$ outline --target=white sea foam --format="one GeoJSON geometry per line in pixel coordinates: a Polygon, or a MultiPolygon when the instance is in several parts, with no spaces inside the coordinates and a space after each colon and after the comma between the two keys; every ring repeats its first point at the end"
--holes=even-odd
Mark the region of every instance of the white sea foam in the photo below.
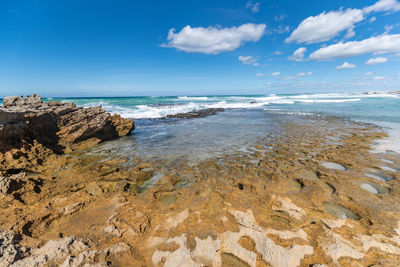
{"type": "MultiPolygon", "coordinates": [[[[90,107],[102,106],[103,107],[109,105],[109,102],[104,101],[101,101],[97,102],[91,102],[84,104],[83,103],[83,107],[87,108],[90,107]]],[[[68,100],[64,100],[66,101],[62,101],[65,102],[71,102],[68,100]]]]}
{"type": "MultiPolygon", "coordinates": [[[[167,116],[210,108],[241,109],[261,108],[271,104],[283,106],[299,103],[310,104],[327,103],[325,104],[334,103],[356,102],[366,98],[381,98],[385,97],[390,98],[398,98],[398,95],[390,94],[383,92],[375,92],[367,94],[361,93],[356,94],[352,93],[338,93],[316,94],[288,95],[275,95],[275,94],[256,96],[181,96],[170,99],[174,102],[179,104],[155,105],[147,104],[138,105],[132,104],[131,106],[119,105],[118,102],[108,101],[103,99],[95,100],[82,105],[85,107],[101,106],[111,113],[118,113],[125,117],[137,119],[148,118],[161,118],[167,116]]],[[[289,111],[284,114],[309,115],[308,113],[301,114],[297,112],[289,111]]],[[[153,100],[158,97],[152,97],[153,100]]]]}
{"type": "Polygon", "coordinates": [[[309,112],[293,111],[288,111],[280,109],[263,109],[266,111],[271,111],[276,114],[292,115],[309,116],[322,116],[319,114],[309,112]]]}
{"type": "Polygon", "coordinates": [[[207,97],[201,97],[185,96],[179,96],[178,99],[181,100],[188,100],[193,101],[198,100],[202,101],[210,99],[207,97]]]}
{"type": "Polygon", "coordinates": [[[400,153],[400,123],[392,123],[378,122],[374,122],[380,126],[384,127],[385,130],[388,136],[388,137],[377,140],[377,144],[372,147],[372,152],[377,153],[384,153],[388,151],[394,151],[398,153],[400,153]]]}
{"type": "MultiPolygon", "coordinates": [[[[185,104],[177,105],[159,105],[161,106],[153,105],[138,105],[131,108],[126,108],[124,107],[105,104],[103,108],[112,113],[119,113],[122,117],[138,119],[151,118],[160,118],[164,117],[168,115],[173,115],[181,113],[186,113],[200,110],[210,108],[238,109],[244,109],[257,108],[270,104],[267,102],[234,102],[218,101],[220,102],[208,103],[200,103],[190,102],[185,104]]],[[[89,104],[84,105],[89,107],[89,104]]]]}
{"type": "Polygon", "coordinates": [[[357,99],[351,98],[353,99],[308,99],[296,100],[296,101],[304,103],[337,103],[350,102],[354,102],[362,100],[359,98],[355,98],[357,99]]]}
{"type": "Polygon", "coordinates": [[[375,93],[367,93],[369,94],[361,93],[357,94],[351,93],[343,93],[313,94],[304,94],[300,95],[288,96],[288,98],[299,99],[318,99],[323,98],[327,99],[332,98],[399,98],[399,95],[392,94],[381,92],[377,92],[375,93]]]}

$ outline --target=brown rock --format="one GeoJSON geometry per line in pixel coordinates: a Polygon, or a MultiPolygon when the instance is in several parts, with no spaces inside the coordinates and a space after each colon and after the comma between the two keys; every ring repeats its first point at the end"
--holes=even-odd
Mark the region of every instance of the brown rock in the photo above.
{"type": "Polygon", "coordinates": [[[36,139],[41,144],[59,153],[71,148],[72,147],[79,147],[79,144],[90,139],[97,142],[86,142],[85,147],[89,144],[95,144],[101,141],[127,135],[134,129],[134,121],[129,119],[125,119],[117,115],[112,115],[100,107],[83,108],[79,107],[72,103],[63,103],[56,101],[42,102],[39,95],[33,95],[25,98],[16,96],[3,98],[3,106],[0,110],[0,152],[4,152],[14,147],[16,147],[24,141],[30,143],[36,139]]]}
{"type": "Polygon", "coordinates": [[[24,98],[19,96],[13,96],[5,97],[3,100],[3,106],[6,107],[16,106],[33,105],[41,104],[42,103],[41,98],[39,95],[33,94],[35,95],[26,96],[28,97],[24,98]]]}

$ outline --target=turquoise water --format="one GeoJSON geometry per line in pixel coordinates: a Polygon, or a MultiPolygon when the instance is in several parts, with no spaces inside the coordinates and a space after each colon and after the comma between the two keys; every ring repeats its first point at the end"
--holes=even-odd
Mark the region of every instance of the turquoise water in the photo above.
{"type": "Polygon", "coordinates": [[[381,93],[374,94],[309,94],[287,95],[259,95],[225,96],[208,96],[188,97],[184,96],[158,97],[137,97],[115,98],[62,98],[53,100],[72,101],[78,105],[86,107],[100,105],[108,111],[118,113],[125,117],[137,119],[160,118],[168,115],[209,108],[244,109],[260,109],[290,113],[310,113],[340,116],[353,119],[374,122],[387,122],[400,123],[400,95],[381,93]]]}
{"type": "Polygon", "coordinates": [[[248,95],[226,96],[196,96],[136,97],[112,98],[49,98],[44,100],[56,100],[76,103],[77,105],[87,107],[100,105],[110,113],[120,113],[123,117],[135,119],[136,129],[131,136],[103,144],[96,152],[112,151],[116,154],[154,158],[191,159],[196,160],[222,156],[228,153],[248,152],[254,144],[268,137],[284,134],[280,122],[294,120],[298,122],[307,117],[332,115],[354,120],[373,123],[383,127],[389,133],[389,138],[380,141],[375,148],[375,152],[384,152],[390,150],[400,152],[400,101],[400,95],[384,93],[366,94],[354,93],[352,94],[308,94],[286,95],[248,95]],[[203,118],[189,119],[163,119],[165,116],[205,109],[208,108],[225,108],[224,112],[203,118]]]}
{"type": "Polygon", "coordinates": [[[136,156],[155,159],[169,159],[173,161],[178,159],[191,160],[206,159],[212,157],[218,157],[228,154],[245,152],[249,153],[253,145],[266,138],[284,134],[280,122],[292,120],[299,122],[306,117],[332,115],[354,120],[373,123],[385,127],[390,137],[382,141],[375,147],[376,152],[383,152],[387,150],[400,151],[400,96],[386,93],[366,94],[359,94],[309,94],[287,95],[247,95],[225,96],[189,96],[110,98],[93,98],[53,99],[64,101],[72,101],[78,105],[87,107],[101,105],[109,112],[121,114],[123,117],[135,119],[136,128],[132,136],[103,144],[94,153],[101,153],[105,151],[132,157],[136,156]],[[182,119],[161,119],[167,115],[190,112],[208,108],[224,108],[225,111],[212,116],[188,120],[182,119]]]}

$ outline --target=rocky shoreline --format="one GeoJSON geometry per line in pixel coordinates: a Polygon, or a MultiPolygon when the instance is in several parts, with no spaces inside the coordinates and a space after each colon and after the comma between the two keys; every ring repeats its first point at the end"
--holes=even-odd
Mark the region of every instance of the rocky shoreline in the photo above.
{"type": "Polygon", "coordinates": [[[128,134],[134,127],[133,121],[109,114],[100,108],[79,108],[72,104],[55,102],[42,102],[39,96],[8,98],[0,110],[0,133],[1,137],[0,166],[0,266],[278,266],[398,266],[400,262],[400,158],[398,154],[370,154],[370,148],[375,140],[386,135],[376,126],[327,117],[308,117],[285,123],[280,137],[268,139],[255,146],[246,154],[203,161],[194,166],[181,161],[168,166],[146,162],[140,159],[86,154],[84,149],[95,145],[100,142],[128,134]]]}
{"type": "Polygon", "coordinates": [[[59,154],[93,146],[103,141],[127,135],[134,129],[134,121],[122,118],[118,115],[112,115],[108,113],[100,107],[83,108],[79,107],[72,103],[64,103],[57,101],[42,102],[40,95],[32,95],[25,98],[16,96],[3,98],[3,105],[0,109],[0,171],[7,171],[12,165],[16,169],[39,165],[48,156],[52,154],[59,154]]]}

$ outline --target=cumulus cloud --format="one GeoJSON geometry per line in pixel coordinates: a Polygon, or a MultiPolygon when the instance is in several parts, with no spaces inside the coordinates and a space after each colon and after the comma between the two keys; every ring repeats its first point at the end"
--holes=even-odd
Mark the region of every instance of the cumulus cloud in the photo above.
{"type": "Polygon", "coordinates": [[[373,65],[380,64],[384,63],[388,61],[388,59],[383,57],[379,57],[375,58],[372,58],[365,62],[366,65],[373,65]]]}
{"type": "Polygon", "coordinates": [[[252,11],[250,12],[257,13],[260,9],[260,2],[254,2],[250,1],[246,3],[246,8],[250,10],[252,11]]]}
{"type": "Polygon", "coordinates": [[[341,65],[336,67],[337,70],[345,69],[349,69],[357,67],[356,66],[355,64],[351,64],[347,62],[345,62],[341,65]]]}
{"type": "Polygon", "coordinates": [[[293,55],[289,57],[290,60],[297,61],[302,61],[304,59],[305,53],[308,50],[304,47],[302,47],[298,49],[293,53],[293,55]]]}
{"type": "Polygon", "coordinates": [[[206,28],[202,27],[192,27],[188,25],[178,32],[176,32],[174,28],[170,29],[167,37],[168,43],[161,45],[164,47],[168,47],[175,48],[182,51],[209,54],[218,54],[222,52],[232,51],[239,47],[246,42],[258,42],[265,32],[266,26],[265,24],[257,24],[247,23],[249,24],[244,24],[238,27],[224,28],[218,26],[214,27],[211,26],[206,28]]]}
{"type": "Polygon", "coordinates": [[[376,17],[375,16],[373,17],[368,21],[371,23],[375,22],[376,21],[376,17]]]}
{"type": "Polygon", "coordinates": [[[374,5],[366,7],[362,10],[366,13],[377,12],[393,12],[400,11],[400,2],[399,2],[396,0],[381,0],[377,2],[374,5]]]}
{"type": "Polygon", "coordinates": [[[280,74],[280,72],[275,72],[271,73],[271,76],[279,76],[280,74]]]}
{"type": "Polygon", "coordinates": [[[276,51],[275,51],[271,54],[276,55],[282,55],[283,53],[283,52],[278,50],[276,51]]]}
{"type": "Polygon", "coordinates": [[[256,73],[256,77],[261,77],[265,75],[261,73],[256,73]]]}
{"type": "Polygon", "coordinates": [[[373,80],[384,80],[384,77],[382,76],[377,76],[373,77],[373,80]]]}
{"type": "Polygon", "coordinates": [[[316,16],[311,16],[302,21],[299,25],[284,42],[288,43],[292,42],[301,43],[305,43],[309,44],[322,42],[327,41],[336,36],[342,31],[350,29],[349,35],[353,34],[354,24],[363,20],[364,19],[363,12],[358,9],[348,9],[344,10],[334,11],[327,12],[329,13],[324,12],[316,16]]]}
{"type": "Polygon", "coordinates": [[[370,37],[361,41],[341,42],[336,44],[321,48],[312,53],[309,58],[313,60],[328,60],[336,58],[344,57],[348,57],[360,55],[370,53],[378,54],[391,53],[396,53],[400,52],[400,34],[382,34],[382,35],[370,37]]]}
{"type": "Polygon", "coordinates": [[[253,57],[254,56],[239,56],[238,58],[242,63],[243,64],[247,64],[255,66],[257,66],[260,64],[258,63],[257,62],[258,59],[253,57]]]}

